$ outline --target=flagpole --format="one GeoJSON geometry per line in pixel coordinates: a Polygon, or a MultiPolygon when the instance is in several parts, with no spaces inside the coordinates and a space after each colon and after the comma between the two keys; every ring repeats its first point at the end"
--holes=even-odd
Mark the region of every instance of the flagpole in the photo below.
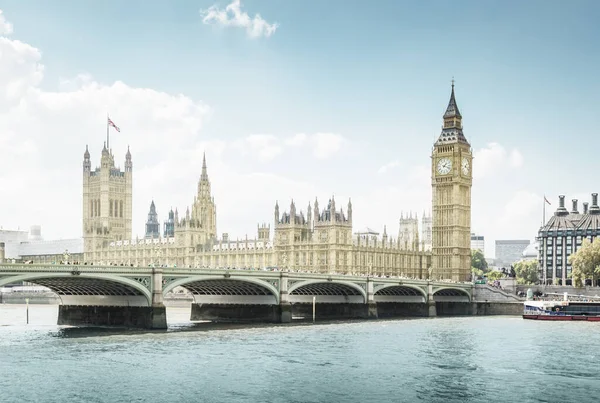
{"type": "Polygon", "coordinates": [[[542,228],[545,224],[545,212],[546,206],[545,208],[546,203],[546,199],[544,194],[543,199],[543,219],[542,228]]]}
{"type": "Polygon", "coordinates": [[[110,150],[109,143],[109,123],[108,125],[109,116],[107,112],[106,128],[107,126],[107,149],[110,150]]]}

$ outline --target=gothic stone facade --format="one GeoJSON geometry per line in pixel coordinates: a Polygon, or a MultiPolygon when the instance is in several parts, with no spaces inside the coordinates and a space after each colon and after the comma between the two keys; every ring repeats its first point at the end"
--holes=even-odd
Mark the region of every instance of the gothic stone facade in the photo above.
{"type": "MultiPolygon", "coordinates": [[[[92,213],[84,208],[85,262],[133,265],[156,265],[261,269],[274,268],[328,273],[405,276],[409,277],[466,280],[470,272],[470,217],[471,155],[470,146],[462,134],[461,119],[454,97],[454,89],[444,119],[444,128],[439,140],[435,143],[432,160],[433,216],[424,216],[420,241],[417,218],[411,215],[400,219],[400,230],[397,238],[388,237],[386,229],[381,236],[373,231],[353,233],[352,218],[352,202],[348,202],[346,212],[337,207],[333,196],[321,210],[317,199],[304,213],[296,209],[293,200],[288,211],[281,213],[276,202],[274,214],[274,236],[271,240],[271,225],[258,225],[258,237],[230,242],[226,234],[218,240],[216,226],[216,206],[212,195],[205,160],[191,211],[187,209],[185,216],[180,218],[177,210],[170,214],[169,222],[173,227],[165,237],[132,240],[113,223],[122,224],[117,220],[112,220],[110,207],[99,208],[92,213]]],[[[90,201],[86,167],[90,163],[87,149],[84,158],[84,205],[90,201]]],[[[103,161],[101,172],[114,170],[110,153],[103,151],[103,161]]],[[[109,186],[102,203],[118,200],[117,187],[109,186]]],[[[131,189],[131,157],[128,151],[125,176],[131,189]]],[[[131,209],[124,208],[122,221],[131,229],[131,209]]],[[[119,209],[117,219],[121,219],[119,209]]]]}
{"type": "Polygon", "coordinates": [[[434,146],[431,159],[432,185],[433,228],[432,237],[433,244],[432,249],[433,257],[432,266],[435,277],[457,281],[465,281],[471,279],[471,253],[470,246],[472,167],[472,152],[471,147],[463,133],[462,126],[462,118],[456,102],[453,83],[450,101],[443,117],[443,124],[442,131],[434,146]]]}

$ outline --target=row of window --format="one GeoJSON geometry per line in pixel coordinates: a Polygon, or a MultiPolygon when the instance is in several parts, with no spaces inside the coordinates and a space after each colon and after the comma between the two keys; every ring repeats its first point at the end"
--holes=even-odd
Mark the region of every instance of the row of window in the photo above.
{"type": "MultiPolygon", "coordinates": [[[[119,201],[110,199],[109,204],[109,217],[118,217],[123,218],[123,201],[121,200],[119,201]]],[[[90,201],[90,217],[99,217],[101,214],[101,199],[95,199],[90,201]]]]}

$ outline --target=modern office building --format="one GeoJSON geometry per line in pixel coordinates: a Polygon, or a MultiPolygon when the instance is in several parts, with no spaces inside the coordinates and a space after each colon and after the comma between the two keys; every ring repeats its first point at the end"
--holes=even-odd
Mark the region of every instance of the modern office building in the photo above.
{"type": "Polygon", "coordinates": [[[495,263],[497,268],[508,268],[516,262],[522,259],[523,252],[530,244],[530,240],[495,240],[495,257],[496,255],[495,263]]]}
{"type": "Polygon", "coordinates": [[[579,212],[577,199],[572,200],[572,210],[568,211],[565,207],[565,195],[559,195],[559,206],[554,214],[543,227],[541,227],[538,234],[539,250],[540,278],[543,284],[557,283],[566,285],[570,284],[571,265],[569,263],[568,257],[580,247],[585,237],[591,241],[600,233],[600,208],[598,204],[598,193],[592,193],[592,203],[589,207],[587,202],[583,202],[583,211],[579,212]]]}
{"type": "Polygon", "coordinates": [[[478,235],[474,233],[471,233],[471,250],[474,251],[478,250],[482,252],[485,257],[485,240],[483,235],[478,235]]]}

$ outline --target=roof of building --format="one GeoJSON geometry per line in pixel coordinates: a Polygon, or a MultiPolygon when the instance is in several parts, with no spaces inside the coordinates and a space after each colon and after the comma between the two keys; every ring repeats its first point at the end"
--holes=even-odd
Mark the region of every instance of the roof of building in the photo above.
{"type": "Polygon", "coordinates": [[[525,258],[537,258],[538,255],[539,243],[536,241],[528,245],[525,249],[522,254],[524,259],[525,258]]]}
{"type": "Polygon", "coordinates": [[[84,245],[83,238],[78,238],[74,239],[63,239],[59,240],[37,241],[21,242],[18,246],[18,256],[50,255],[58,255],[63,254],[66,250],[70,254],[80,254],[84,252],[84,245]]]}
{"type": "Polygon", "coordinates": [[[361,230],[354,233],[357,235],[379,235],[379,232],[368,227],[366,227],[361,230]]]}

